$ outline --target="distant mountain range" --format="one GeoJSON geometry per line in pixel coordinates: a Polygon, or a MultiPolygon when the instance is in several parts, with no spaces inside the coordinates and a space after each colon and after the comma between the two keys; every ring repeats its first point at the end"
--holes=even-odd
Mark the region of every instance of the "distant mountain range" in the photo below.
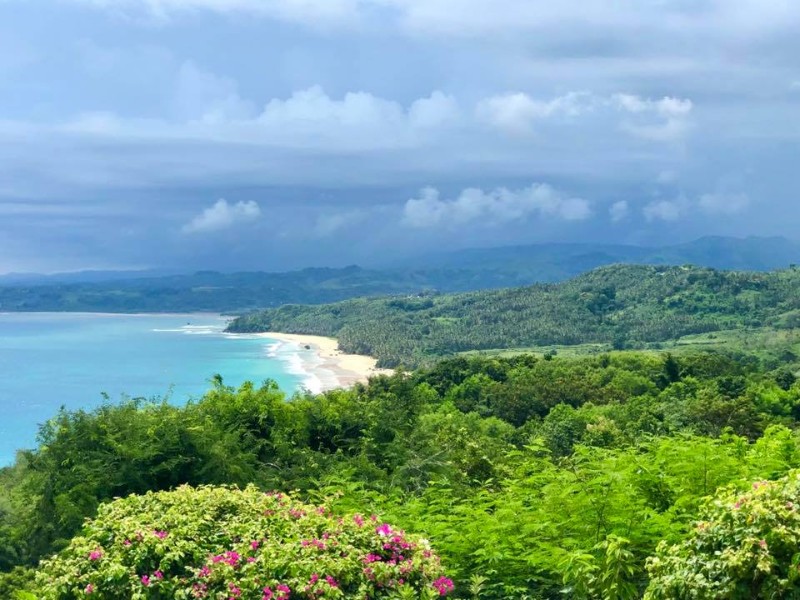
{"type": "Polygon", "coordinates": [[[471,249],[425,256],[396,265],[401,268],[434,269],[465,269],[490,273],[497,277],[503,274],[517,279],[510,285],[523,285],[535,282],[559,282],[608,264],[693,265],[726,270],[764,271],[785,268],[800,261],[800,243],[781,237],[754,237],[740,238],[717,236],[707,236],[688,243],[664,246],[646,246],[603,244],[557,243],[471,249]]]}
{"type": "Polygon", "coordinates": [[[50,275],[16,274],[0,276],[0,311],[66,311],[141,312],[198,311],[240,312],[289,304],[317,304],[334,302],[356,297],[416,293],[425,291],[454,292],[522,286],[538,282],[559,282],[608,264],[693,265],[729,270],[768,271],[800,263],[800,244],[780,237],[756,238],[705,237],[689,243],[658,247],[605,244],[550,244],[472,249],[424,256],[379,268],[366,269],[356,266],[340,268],[312,268],[281,273],[253,272],[227,273],[204,271],[188,274],[177,274],[164,271],[91,271],[50,275]]]}

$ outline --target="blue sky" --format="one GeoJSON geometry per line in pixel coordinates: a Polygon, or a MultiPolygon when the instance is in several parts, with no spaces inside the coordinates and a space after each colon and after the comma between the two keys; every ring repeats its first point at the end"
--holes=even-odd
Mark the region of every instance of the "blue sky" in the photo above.
{"type": "Polygon", "coordinates": [[[0,0],[0,272],[73,270],[86,268],[285,269],[311,265],[369,264],[419,252],[483,245],[581,240],[664,244],[708,234],[797,236],[800,123],[800,3],[789,0],[355,0],[0,0]]]}

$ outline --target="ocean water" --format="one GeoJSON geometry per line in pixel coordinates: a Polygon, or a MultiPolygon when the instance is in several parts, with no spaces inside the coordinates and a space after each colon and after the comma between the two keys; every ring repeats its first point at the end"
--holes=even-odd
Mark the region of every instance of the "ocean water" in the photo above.
{"type": "Polygon", "coordinates": [[[53,416],[62,405],[70,409],[94,407],[104,402],[103,392],[115,403],[123,397],[167,397],[175,405],[200,396],[210,387],[209,379],[216,374],[222,375],[225,384],[237,386],[247,380],[259,384],[270,377],[290,394],[303,386],[313,391],[320,386],[309,366],[313,358],[305,348],[259,336],[236,336],[223,333],[227,319],[216,315],[116,315],[53,313],[0,313],[0,466],[12,463],[16,449],[34,447],[38,425],[53,416]]]}

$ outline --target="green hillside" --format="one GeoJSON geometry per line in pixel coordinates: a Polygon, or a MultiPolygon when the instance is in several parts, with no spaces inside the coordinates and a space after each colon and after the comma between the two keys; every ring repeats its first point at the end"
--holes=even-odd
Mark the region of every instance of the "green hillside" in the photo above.
{"type": "Polygon", "coordinates": [[[383,366],[415,366],[445,355],[472,350],[526,347],[559,344],[605,343],[617,348],[641,348],[692,334],[755,327],[793,328],[800,324],[800,271],[795,268],[769,273],[719,271],[705,268],[618,265],[603,267],[561,284],[539,284],[527,287],[447,295],[425,294],[369,299],[357,299],[329,305],[315,306],[290,305],[246,315],[231,322],[230,332],[276,331],[336,336],[343,351],[375,355],[383,366]]]}

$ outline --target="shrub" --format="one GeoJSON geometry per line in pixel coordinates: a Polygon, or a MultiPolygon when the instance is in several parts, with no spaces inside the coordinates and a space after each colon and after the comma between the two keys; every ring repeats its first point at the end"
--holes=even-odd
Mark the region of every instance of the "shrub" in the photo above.
{"type": "Polygon", "coordinates": [[[130,496],[101,506],[96,518],[60,554],[42,563],[36,575],[37,598],[44,600],[91,599],[149,599],[279,600],[348,598],[361,599],[398,598],[432,599],[448,594],[454,585],[443,575],[437,556],[432,553],[426,540],[407,535],[374,517],[336,517],[324,506],[309,506],[281,493],[264,493],[251,486],[242,491],[234,488],[183,486],[174,491],[130,496]]]}
{"type": "Polygon", "coordinates": [[[800,598],[800,472],[795,472],[775,482],[755,482],[750,491],[743,494],[732,488],[724,489],[701,510],[701,519],[690,536],[682,543],[675,545],[660,544],[654,557],[648,559],[647,566],[651,580],[644,599],[651,600],[691,598],[701,600],[710,599],[800,598]]]}

